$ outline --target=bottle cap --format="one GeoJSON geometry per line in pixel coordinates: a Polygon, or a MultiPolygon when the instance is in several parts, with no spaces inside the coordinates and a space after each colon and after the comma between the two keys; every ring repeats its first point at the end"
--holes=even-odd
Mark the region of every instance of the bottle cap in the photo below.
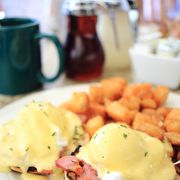
{"type": "Polygon", "coordinates": [[[120,0],[103,0],[105,1],[103,2],[109,6],[120,6],[120,0]]]}
{"type": "Polygon", "coordinates": [[[136,5],[136,0],[103,0],[105,4],[109,7],[119,7],[123,10],[127,11],[131,9],[136,9],[137,8],[136,5]]]}
{"type": "Polygon", "coordinates": [[[65,14],[69,15],[82,16],[82,15],[85,16],[95,15],[97,14],[96,11],[97,11],[96,8],[96,1],[94,0],[66,0],[63,7],[65,14]]]}

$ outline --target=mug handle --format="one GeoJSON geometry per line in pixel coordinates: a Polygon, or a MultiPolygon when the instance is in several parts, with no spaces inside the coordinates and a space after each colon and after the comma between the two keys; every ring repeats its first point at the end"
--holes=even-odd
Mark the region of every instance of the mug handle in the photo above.
{"type": "Polygon", "coordinates": [[[37,40],[42,40],[40,39],[44,38],[48,39],[54,43],[57,49],[57,51],[59,56],[58,60],[59,58],[59,67],[57,73],[54,75],[55,76],[50,78],[45,76],[42,72],[43,71],[38,72],[37,76],[39,81],[42,83],[52,82],[53,81],[57,79],[62,73],[64,69],[64,57],[63,48],[60,42],[56,36],[44,33],[39,33],[37,34],[36,34],[34,38],[37,40]]]}

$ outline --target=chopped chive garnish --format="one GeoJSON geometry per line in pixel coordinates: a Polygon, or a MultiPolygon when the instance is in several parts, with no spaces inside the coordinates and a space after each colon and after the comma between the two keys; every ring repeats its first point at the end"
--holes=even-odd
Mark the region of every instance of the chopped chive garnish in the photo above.
{"type": "Polygon", "coordinates": [[[26,153],[29,149],[29,147],[28,147],[25,149],[26,153]]]}
{"type": "Polygon", "coordinates": [[[81,138],[83,134],[82,134],[81,130],[82,132],[81,126],[75,126],[73,136],[73,140],[77,140],[81,138]]]}
{"type": "Polygon", "coordinates": [[[44,110],[44,113],[43,111],[44,115],[48,117],[47,111],[46,113],[44,110]]]}
{"type": "Polygon", "coordinates": [[[48,147],[49,151],[51,148],[49,145],[48,147]]]}
{"type": "Polygon", "coordinates": [[[97,134],[93,137],[93,139],[97,139],[95,138],[99,135],[97,134]]]}
{"type": "Polygon", "coordinates": [[[13,148],[9,148],[10,151],[13,151],[13,148]]]}
{"type": "Polygon", "coordinates": [[[56,134],[56,132],[54,132],[53,131],[52,136],[55,136],[56,134]]]}
{"type": "Polygon", "coordinates": [[[121,124],[120,126],[126,128],[128,127],[126,126],[121,124]]]}
{"type": "Polygon", "coordinates": [[[124,133],[123,136],[125,139],[126,139],[128,135],[124,133]]]}
{"type": "Polygon", "coordinates": [[[144,155],[145,158],[148,154],[148,152],[145,152],[144,155]]]}

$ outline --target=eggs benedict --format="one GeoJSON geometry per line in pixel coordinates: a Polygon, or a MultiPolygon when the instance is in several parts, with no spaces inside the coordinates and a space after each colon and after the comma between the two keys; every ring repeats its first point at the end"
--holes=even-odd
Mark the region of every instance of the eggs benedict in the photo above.
{"type": "Polygon", "coordinates": [[[84,141],[86,135],[83,130],[81,122],[78,116],[71,112],[63,109],[56,108],[52,104],[43,102],[33,102],[28,105],[22,108],[15,119],[7,123],[0,126],[0,172],[7,172],[12,169],[16,171],[20,171],[24,173],[29,172],[44,174],[51,174],[53,169],[55,165],[55,160],[59,158],[63,154],[67,154],[72,151],[78,145],[80,140],[84,141]]]}
{"type": "Polygon", "coordinates": [[[168,156],[164,144],[160,141],[141,132],[136,131],[131,129],[125,125],[116,123],[112,123],[106,125],[97,131],[88,144],[81,148],[78,154],[74,157],[64,157],[56,161],[56,166],[62,169],[66,172],[66,177],[68,177],[72,174],[68,174],[68,172],[74,172],[74,175],[69,179],[81,180],[85,180],[81,176],[89,174],[90,178],[92,173],[96,177],[93,180],[103,179],[101,180],[169,180],[174,180],[176,173],[175,169],[171,160],[168,156]],[[97,177],[92,170],[92,169],[97,171],[97,177]],[[86,168],[84,164],[88,164],[89,168],[86,168]],[[73,179],[72,177],[76,177],[73,179]]]}

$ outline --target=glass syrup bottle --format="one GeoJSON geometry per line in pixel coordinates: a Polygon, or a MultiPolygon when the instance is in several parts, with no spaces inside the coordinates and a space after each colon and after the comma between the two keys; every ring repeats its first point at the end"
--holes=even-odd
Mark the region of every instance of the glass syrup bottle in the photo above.
{"type": "Polygon", "coordinates": [[[64,7],[67,17],[68,27],[68,31],[64,47],[65,55],[65,70],[66,76],[72,79],[80,81],[88,81],[93,80],[101,76],[103,70],[104,60],[104,52],[100,41],[99,40],[96,30],[97,18],[95,1],[91,0],[66,0],[64,7]]]}

